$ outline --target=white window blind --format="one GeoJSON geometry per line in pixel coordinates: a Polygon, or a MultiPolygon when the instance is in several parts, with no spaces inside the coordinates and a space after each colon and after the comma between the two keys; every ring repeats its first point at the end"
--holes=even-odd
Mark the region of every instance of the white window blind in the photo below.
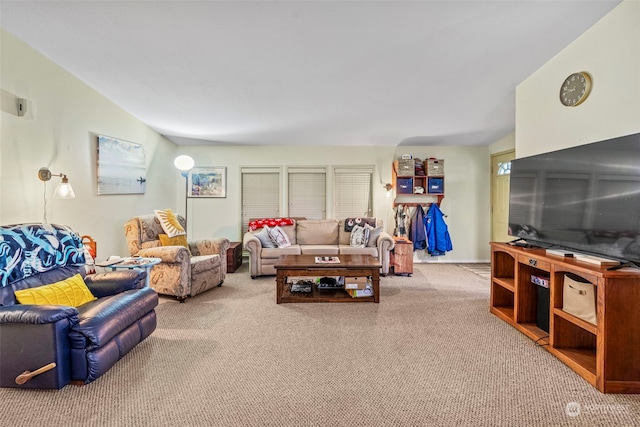
{"type": "Polygon", "coordinates": [[[308,219],[325,219],[326,215],[326,170],[323,168],[288,168],[288,216],[293,217],[304,217],[308,219]]]}
{"type": "Polygon", "coordinates": [[[373,171],[373,167],[358,168],[340,167],[334,169],[334,217],[339,219],[343,218],[368,216],[372,216],[372,195],[371,186],[373,171]]]}
{"type": "Polygon", "coordinates": [[[267,218],[280,217],[280,191],[279,186],[280,168],[242,168],[242,234],[248,230],[248,224],[250,219],[259,218],[267,218]]]}

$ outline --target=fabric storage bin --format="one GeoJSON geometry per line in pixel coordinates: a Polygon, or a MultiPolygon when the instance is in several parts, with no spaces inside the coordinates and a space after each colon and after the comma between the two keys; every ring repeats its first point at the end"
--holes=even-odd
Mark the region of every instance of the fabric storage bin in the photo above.
{"type": "Polygon", "coordinates": [[[428,180],[428,191],[426,191],[430,194],[439,194],[444,193],[444,179],[442,178],[437,178],[429,177],[428,180]]]}
{"type": "Polygon", "coordinates": [[[565,274],[563,284],[563,305],[562,310],[584,320],[593,324],[597,324],[596,309],[596,287],[591,283],[575,275],[565,274]]]}
{"type": "Polygon", "coordinates": [[[404,177],[409,176],[409,177],[414,175],[415,167],[415,162],[412,158],[408,160],[400,160],[398,161],[398,165],[397,176],[402,176],[404,177]]]}
{"type": "Polygon", "coordinates": [[[397,181],[397,193],[400,194],[412,194],[413,192],[413,179],[411,178],[398,178],[397,181]]]}
{"type": "Polygon", "coordinates": [[[428,176],[444,176],[444,159],[428,159],[424,161],[425,168],[428,176]]]}

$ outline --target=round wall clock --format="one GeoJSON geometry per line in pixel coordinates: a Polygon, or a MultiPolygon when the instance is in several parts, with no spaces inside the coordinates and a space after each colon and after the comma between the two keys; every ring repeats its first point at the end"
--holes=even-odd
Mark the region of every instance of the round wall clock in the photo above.
{"type": "Polygon", "coordinates": [[[566,78],[561,87],[559,97],[562,104],[566,106],[573,107],[577,106],[584,102],[589,96],[592,86],[592,78],[590,74],[586,72],[576,72],[566,78]]]}

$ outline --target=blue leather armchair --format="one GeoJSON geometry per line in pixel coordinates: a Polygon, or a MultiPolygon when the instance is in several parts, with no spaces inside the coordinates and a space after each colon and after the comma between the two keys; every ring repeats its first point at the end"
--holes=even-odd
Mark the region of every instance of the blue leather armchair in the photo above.
{"type": "Polygon", "coordinates": [[[145,286],[146,273],[142,270],[131,270],[85,275],[84,249],[79,235],[67,227],[47,224],[22,224],[0,228],[0,386],[27,388],[61,388],[71,382],[78,384],[90,383],[105,373],[122,357],[156,329],[155,307],[158,303],[157,292],[145,286]],[[19,304],[13,295],[16,290],[36,287],[66,279],[78,273],[83,276],[88,288],[97,299],[76,307],[53,305],[37,305],[19,304]]]}

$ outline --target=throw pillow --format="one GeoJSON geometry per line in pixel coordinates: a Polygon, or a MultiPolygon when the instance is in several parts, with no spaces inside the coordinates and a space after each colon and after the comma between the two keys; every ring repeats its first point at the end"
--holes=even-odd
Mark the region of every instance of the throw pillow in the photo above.
{"type": "Polygon", "coordinates": [[[259,232],[252,234],[259,239],[263,248],[275,248],[276,246],[271,238],[270,233],[269,235],[270,227],[266,226],[263,226],[259,232]]]}
{"type": "Polygon", "coordinates": [[[348,232],[352,231],[354,226],[360,226],[364,227],[365,223],[375,227],[376,220],[375,218],[357,217],[355,218],[346,218],[345,221],[344,231],[348,232]]]}
{"type": "Polygon", "coordinates": [[[171,209],[165,209],[163,210],[154,210],[154,212],[159,221],[162,228],[164,230],[168,237],[174,237],[180,235],[186,235],[186,232],[174,214],[171,209]]]}
{"type": "Polygon", "coordinates": [[[290,241],[286,233],[280,226],[276,226],[268,230],[268,232],[276,246],[276,247],[281,248],[285,248],[291,246],[290,241]]]}
{"type": "Polygon", "coordinates": [[[15,298],[22,304],[47,305],[62,305],[76,307],[86,303],[97,299],[88,288],[80,274],[76,274],[68,279],[44,286],[15,291],[15,298]]]}
{"type": "Polygon", "coordinates": [[[368,248],[369,247],[376,247],[378,239],[383,229],[383,226],[375,227],[370,226],[372,225],[366,224],[365,225],[365,229],[369,230],[369,235],[367,243],[368,248]]]}
{"type": "Polygon", "coordinates": [[[158,236],[162,246],[181,246],[185,247],[191,257],[191,253],[188,244],[187,240],[186,235],[179,235],[174,237],[170,237],[165,234],[159,234],[158,236]]]}
{"type": "Polygon", "coordinates": [[[369,230],[362,226],[355,225],[352,229],[350,236],[350,246],[363,248],[366,247],[369,234],[369,230]]]}

